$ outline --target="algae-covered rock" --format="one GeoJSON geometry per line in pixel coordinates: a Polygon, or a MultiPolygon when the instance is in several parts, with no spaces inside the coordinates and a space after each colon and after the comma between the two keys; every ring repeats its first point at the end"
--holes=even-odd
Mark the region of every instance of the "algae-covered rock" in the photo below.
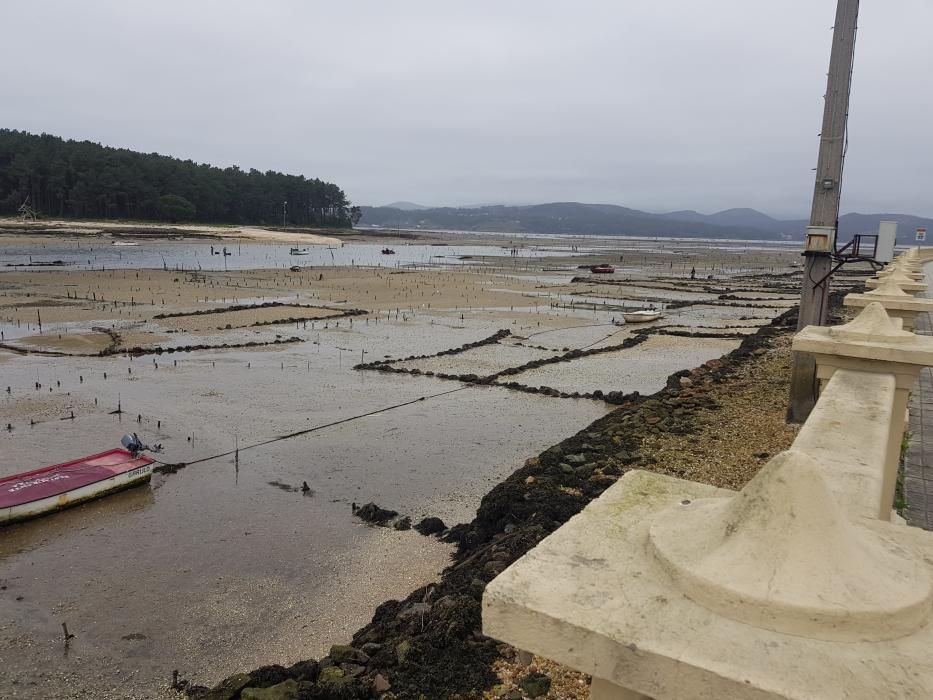
{"type": "Polygon", "coordinates": [[[265,688],[247,688],[242,691],[240,697],[241,700],[295,700],[298,694],[299,686],[298,682],[291,678],[276,685],[265,688]]]}
{"type": "Polygon", "coordinates": [[[225,679],[211,690],[204,696],[203,700],[231,700],[237,696],[251,681],[250,674],[240,673],[231,676],[225,679]]]}
{"type": "Polygon", "coordinates": [[[364,664],[369,661],[369,656],[361,651],[349,645],[331,645],[329,656],[336,664],[350,663],[359,664],[364,664]]]}
{"type": "Polygon", "coordinates": [[[411,642],[406,639],[400,642],[396,647],[396,656],[399,664],[404,664],[412,648],[411,642]]]}
{"type": "Polygon", "coordinates": [[[317,680],[319,684],[327,686],[340,685],[346,681],[346,674],[342,669],[336,666],[329,666],[321,670],[317,680]]]}

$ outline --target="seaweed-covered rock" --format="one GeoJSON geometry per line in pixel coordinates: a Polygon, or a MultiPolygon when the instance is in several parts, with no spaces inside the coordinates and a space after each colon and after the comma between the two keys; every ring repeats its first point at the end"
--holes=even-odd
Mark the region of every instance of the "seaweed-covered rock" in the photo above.
{"type": "Polygon", "coordinates": [[[369,660],[369,656],[360,650],[348,645],[331,645],[329,656],[336,664],[352,663],[355,664],[366,664],[369,660]]]}
{"type": "Polygon", "coordinates": [[[287,676],[301,682],[313,682],[317,680],[320,670],[319,664],[313,660],[300,661],[294,664],[286,670],[287,676]]]}
{"type": "Polygon", "coordinates": [[[222,681],[214,688],[201,696],[201,700],[232,700],[239,696],[242,689],[249,685],[252,681],[250,674],[243,673],[239,673],[228,677],[222,681]]]}
{"type": "Polygon", "coordinates": [[[279,684],[290,677],[288,671],[283,667],[279,665],[270,665],[261,667],[250,673],[251,682],[249,687],[259,688],[263,688],[279,684]]]}
{"type": "Polygon", "coordinates": [[[294,700],[298,697],[299,687],[298,682],[292,679],[288,679],[278,684],[264,688],[247,688],[242,691],[240,695],[240,700],[294,700]]]}
{"type": "Polygon", "coordinates": [[[426,517],[414,526],[414,529],[421,534],[427,536],[440,533],[447,529],[445,524],[440,518],[434,517],[426,517]]]}
{"type": "Polygon", "coordinates": [[[356,509],[354,514],[361,519],[367,522],[379,525],[382,525],[398,515],[397,511],[382,508],[374,503],[370,502],[363,505],[356,509]]]}

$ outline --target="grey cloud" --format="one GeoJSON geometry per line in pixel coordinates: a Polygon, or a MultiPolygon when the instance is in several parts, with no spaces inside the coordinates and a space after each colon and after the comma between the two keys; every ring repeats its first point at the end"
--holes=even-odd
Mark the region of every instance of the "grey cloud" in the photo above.
{"type": "MultiPolygon", "coordinates": [[[[835,0],[711,0],[701,2],[503,0],[468,2],[345,0],[341,2],[155,2],[36,0],[4,6],[2,126],[57,134],[214,163],[298,172],[338,182],[357,203],[378,204],[404,198],[430,204],[571,200],[608,202],[654,210],[693,208],[706,212],[733,206],[750,206],[784,217],[808,212],[835,0]]],[[[899,0],[887,3],[862,3],[843,203],[844,210],[903,211],[933,216],[928,120],[931,113],[927,28],[933,24],[933,5],[923,0],[899,0]]]]}

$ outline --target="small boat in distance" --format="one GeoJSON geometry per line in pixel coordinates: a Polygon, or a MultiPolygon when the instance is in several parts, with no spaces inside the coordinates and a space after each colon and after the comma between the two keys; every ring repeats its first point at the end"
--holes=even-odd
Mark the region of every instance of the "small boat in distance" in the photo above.
{"type": "Polygon", "coordinates": [[[0,478],[0,526],[26,520],[74,506],[99,497],[148,482],[151,477],[154,460],[135,451],[119,448],[67,462],[0,478]]]}
{"type": "Polygon", "coordinates": [[[392,255],[396,254],[396,251],[390,248],[383,248],[380,252],[384,255],[392,255]]]}
{"type": "Polygon", "coordinates": [[[290,250],[290,255],[308,255],[309,251],[305,249],[301,249],[297,247],[291,247],[290,250]]]}
{"type": "Polygon", "coordinates": [[[126,247],[129,246],[138,246],[139,243],[127,241],[115,241],[111,243],[114,246],[126,247]]]}
{"type": "Polygon", "coordinates": [[[623,312],[623,317],[626,323],[643,323],[658,320],[662,315],[660,311],[649,309],[643,309],[638,311],[628,312],[623,312]]]}
{"type": "Polygon", "coordinates": [[[615,272],[615,268],[611,265],[607,264],[600,264],[594,265],[589,268],[591,273],[598,274],[611,274],[615,272]]]}

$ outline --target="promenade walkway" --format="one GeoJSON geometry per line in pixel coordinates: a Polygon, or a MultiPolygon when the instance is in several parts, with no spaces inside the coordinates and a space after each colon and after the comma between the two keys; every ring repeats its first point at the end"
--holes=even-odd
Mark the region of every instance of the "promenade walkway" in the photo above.
{"type": "MultiPolygon", "coordinates": [[[[922,369],[917,383],[912,392],[909,405],[910,421],[910,435],[908,449],[905,457],[903,478],[904,496],[906,504],[903,515],[910,525],[933,531],[933,368],[926,367],[922,369]]],[[[915,333],[933,335],[933,320],[930,313],[919,313],[915,321],[915,333]]],[[[930,297],[933,292],[928,291],[925,296],[930,297]]]]}

